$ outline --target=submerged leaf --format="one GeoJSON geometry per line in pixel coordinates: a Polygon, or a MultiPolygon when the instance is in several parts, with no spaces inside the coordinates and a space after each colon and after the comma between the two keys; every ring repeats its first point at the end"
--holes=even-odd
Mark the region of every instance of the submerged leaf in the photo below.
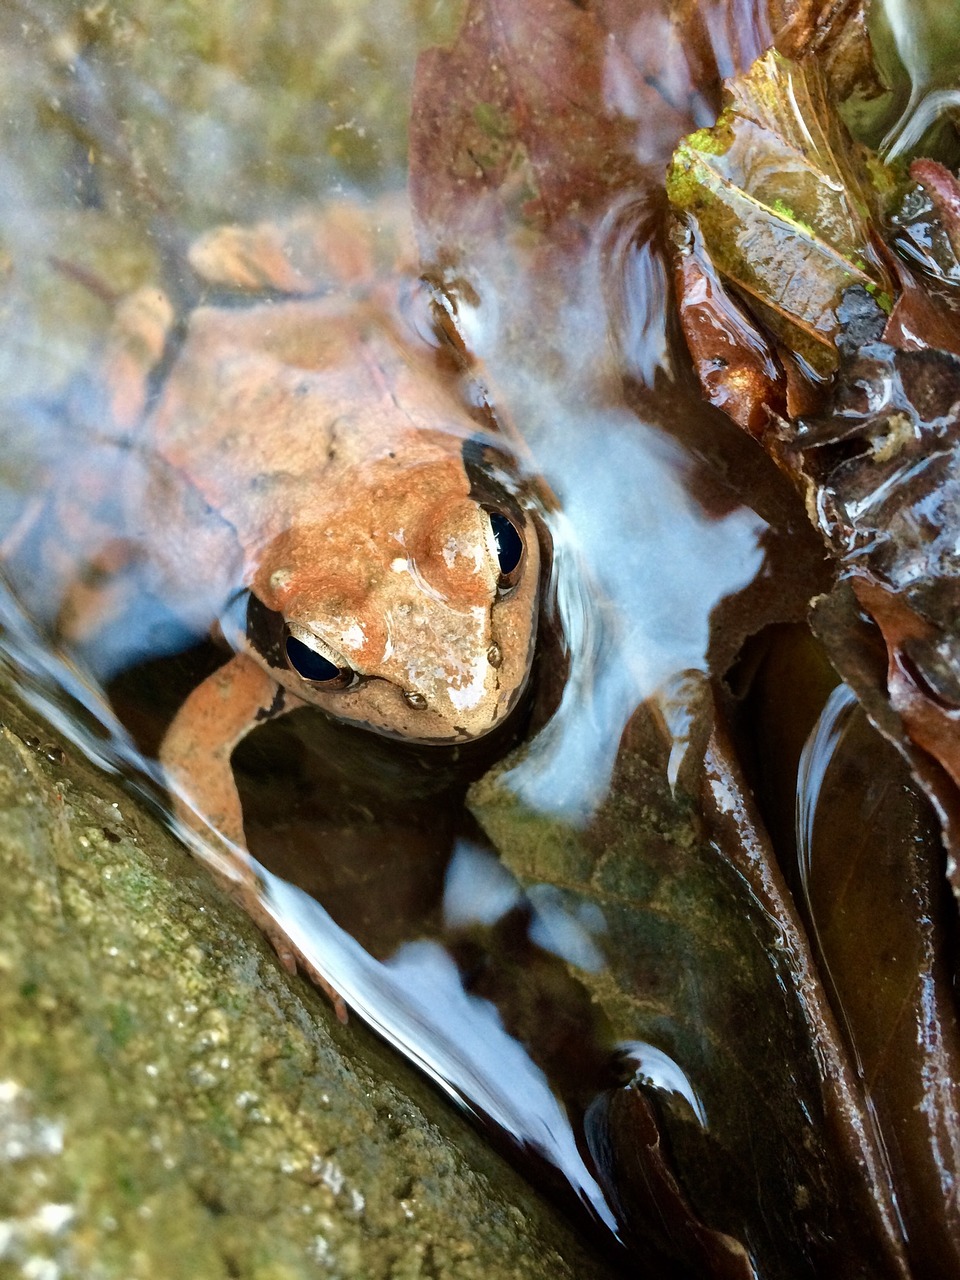
{"type": "Polygon", "coordinates": [[[913,778],[931,802],[940,824],[942,841],[947,851],[947,874],[956,895],[960,898],[960,792],[941,764],[912,741],[902,720],[890,703],[887,681],[888,662],[885,640],[879,628],[864,610],[850,581],[841,580],[832,591],[816,599],[811,610],[811,625],[838,673],[853,690],[872,723],[897,749],[908,764],[913,778]]]}
{"type": "Polygon", "coordinates": [[[774,45],[785,56],[795,59],[813,53],[820,59],[828,79],[833,100],[846,103],[853,96],[860,102],[886,95],[886,87],[877,73],[867,22],[870,0],[847,0],[824,4],[822,0],[770,0],[771,21],[775,31],[774,45]]]}
{"type": "Polygon", "coordinates": [[[611,793],[585,826],[574,826],[527,809],[516,793],[524,763],[514,760],[474,786],[470,807],[522,883],[553,885],[571,920],[599,917],[604,927],[593,932],[607,966],[573,970],[604,1014],[634,1070],[589,1113],[585,1129],[611,1197],[620,1203],[640,1254],[672,1257],[697,1275],[740,1275],[747,1258],[763,1277],[897,1274],[901,1259],[891,1187],[800,928],[762,829],[750,816],[750,801],[722,732],[714,726],[712,698],[706,691],[691,703],[691,744],[674,793],[667,781],[668,745],[649,706],[637,710],[624,735],[611,793]],[[699,812],[693,794],[702,786],[706,799],[699,812]],[[708,734],[706,769],[697,766],[708,734]]]}
{"type": "Polygon", "coordinates": [[[534,244],[544,237],[576,243],[615,190],[639,178],[635,153],[637,125],[626,112],[608,105],[605,84],[612,81],[653,127],[668,138],[685,128],[685,117],[670,109],[615,46],[608,46],[603,29],[593,14],[564,0],[537,0],[519,5],[510,0],[472,0],[453,46],[427,50],[419,59],[411,125],[411,191],[425,258],[444,261],[491,239],[515,234],[534,244]]]}
{"type": "Polygon", "coordinates": [[[824,78],[815,61],[793,63],[772,50],[727,85],[728,102],[715,126],[689,135],[677,148],[667,178],[667,193],[676,211],[695,221],[717,271],[747,299],[764,324],[815,373],[822,376],[836,368],[837,309],[846,289],[859,282],[889,311],[893,285],[872,246],[869,211],[852,157],[852,146],[830,103],[824,78]]]}
{"type": "Polygon", "coordinates": [[[946,941],[949,906],[934,815],[910,782],[903,760],[871,727],[850,690],[841,685],[829,699],[805,749],[798,784],[798,834],[802,887],[811,935],[840,1020],[854,1047],[858,1071],[885,1139],[915,1267],[923,1274],[953,1273],[960,1264],[960,1218],[950,1192],[960,1170],[960,1127],[958,1123],[960,1051],[946,941]]]}
{"type": "Polygon", "coordinates": [[[910,169],[911,177],[926,189],[939,216],[940,222],[948,238],[955,257],[960,260],[960,181],[942,165],[930,158],[914,161],[910,169]]]}
{"type": "Polygon", "coordinates": [[[850,589],[855,627],[843,625],[842,587],[818,605],[817,624],[831,652],[846,660],[842,685],[807,628],[781,628],[765,637],[740,728],[752,763],[754,783],[837,1020],[871,1116],[882,1136],[915,1275],[953,1274],[960,1259],[960,1221],[949,1191],[960,1163],[957,1103],[960,1049],[952,997],[949,946],[951,909],[934,811],[910,779],[905,758],[871,726],[857,696],[871,708],[883,707],[884,648],[874,627],[858,618],[850,589]]]}
{"type": "Polygon", "coordinates": [[[960,556],[956,550],[960,520],[960,357],[938,350],[903,351],[879,342],[867,345],[845,364],[827,413],[781,430],[781,459],[807,489],[809,514],[846,568],[861,603],[881,628],[888,650],[887,686],[890,698],[914,742],[932,754],[960,786],[960,556]]]}

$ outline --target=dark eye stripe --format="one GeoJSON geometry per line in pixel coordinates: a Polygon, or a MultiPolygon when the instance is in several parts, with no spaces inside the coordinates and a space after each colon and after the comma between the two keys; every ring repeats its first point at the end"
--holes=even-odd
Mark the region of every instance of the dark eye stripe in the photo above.
{"type": "Polygon", "coordinates": [[[284,619],[280,613],[269,609],[251,592],[247,603],[245,631],[247,640],[269,667],[283,669],[287,666],[283,647],[284,633],[284,619]]]}

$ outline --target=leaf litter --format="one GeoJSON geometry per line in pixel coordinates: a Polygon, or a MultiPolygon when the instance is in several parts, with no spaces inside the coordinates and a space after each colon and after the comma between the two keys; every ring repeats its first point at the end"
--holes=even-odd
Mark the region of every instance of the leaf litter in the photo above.
{"type": "Polygon", "coordinates": [[[887,92],[871,56],[866,5],[590,4],[471,2],[454,44],[421,56],[412,115],[412,193],[422,256],[468,346],[480,349],[497,401],[532,429],[534,455],[550,435],[537,429],[556,388],[585,405],[583,448],[602,447],[594,405],[613,406],[690,450],[697,500],[720,511],[741,500],[765,510],[798,557],[775,605],[751,603],[737,661],[659,688],[627,721],[606,798],[576,821],[544,811],[522,784],[536,763],[537,739],[472,788],[471,806],[505,862],[527,886],[553,885],[571,908],[600,907],[606,969],[571,972],[606,1016],[610,1043],[655,1045],[681,1067],[710,1119],[706,1129],[641,1070],[610,1083],[585,1106],[585,1139],[640,1257],[707,1275],[926,1275],[932,1258],[960,1260],[960,1221],[949,1190],[956,1172],[957,1041],[947,940],[954,908],[942,892],[942,835],[956,877],[956,656],[954,440],[960,394],[950,333],[954,326],[955,178],[934,156],[890,172],[851,137],[837,109],[841,97],[860,105],[887,92]],[[776,757],[790,796],[816,744],[823,782],[807,797],[816,815],[811,846],[760,785],[765,755],[785,733],[796,743],[776,757]],[[758,442],[797,489],[827,557],[824,569],[771,472],[759,471],[716,412],[695,407],[690,387],[758,442]],[[828,690],[842,679],[867,713],[835,733],[828,690]],[[748,721],[764,671],[776,670],[768,717],[748,721]],[[785,658],[776,623],[806,639],[785,658]],[[624,285],[641,262],[642,296],[624,285]],[[934,271],[931,240],[948,268],[934,271]]]}

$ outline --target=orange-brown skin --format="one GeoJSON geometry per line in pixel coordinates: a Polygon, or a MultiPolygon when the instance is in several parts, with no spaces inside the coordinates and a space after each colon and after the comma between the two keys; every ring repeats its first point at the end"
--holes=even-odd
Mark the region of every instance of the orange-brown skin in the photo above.
{"type": "MultiPolygon", "coordinates": [[[[369,290],[232,307],[200,306],[189,318],[186,335],[156,400],[136,429],[145,482],[131,491],[129,519],[135,540],[148,551],[148,585],[194,626],[218,627],[236,654],[197,688],[180,709],[161,745],[160,758],[179,814],[192,828],[214,827],[233,864],[226,875],[248,909],[258,916],[256,885],[246,866],[241,808],[229,759],[237,743],[261,721],[306,704],[384,734],[427,743],[456,743],[479,737],[499,724],[515,705],[529,677],[538,613],[539,549],[533,522],[517,505],[508,513],[524,539],[524,561],[505,589],[488,512],[474,495],[462,458],[464,441],[479,434],[453,383],[438,373],[435,352],[403,324],[392,290],[369,290]],[[331,688],[305,681],[284,658],[285,634],[357,675],[345,688],[331,688]],[[273,624],[269,642],[247,619],[250,592],[273,624]]],[[[161,346],[156,328],[168,314],[156,290],[126,310],[135,317],[134,338],[117,332],[108,364],[111,402],[119,425],[132,424],[147,403],[142,389],[161,346]]]]}

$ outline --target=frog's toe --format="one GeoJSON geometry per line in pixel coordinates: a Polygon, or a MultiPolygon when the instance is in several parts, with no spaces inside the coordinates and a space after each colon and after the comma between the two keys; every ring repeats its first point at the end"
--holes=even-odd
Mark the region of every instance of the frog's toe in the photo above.
{"type": "Polygon", "coordinates": [[[320,972],[307,956],[297,949],[279,929],[265,929],[264,932],[277,955],[284,970],[293,977],[299,970],[328,997],[339,1021],[345,1025],[348,1020],[347,1007],[342,997],[320,972]]]}

